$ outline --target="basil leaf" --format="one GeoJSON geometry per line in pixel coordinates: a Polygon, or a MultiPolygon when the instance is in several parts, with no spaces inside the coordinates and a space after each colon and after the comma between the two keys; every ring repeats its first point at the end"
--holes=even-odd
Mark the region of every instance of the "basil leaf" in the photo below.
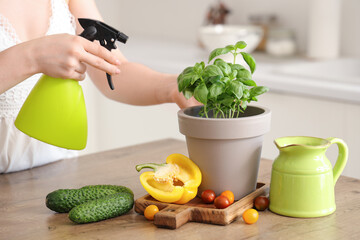
{"type": "Polygon", "coordinates": [[[237,74],[237,70],[233,70],[230,74],[229,76],[231,80],[232,79],[236,78],[237,74]]]}
{"type": "Polygon", "coordinates": [[[208,95],[207,97],[208,93],[208,90],[205,84],[201,84],[197,86],[194,91],[194,95],[195,99],[201,103],[205,104],[207,103],[208,95]]]}
{"type": "Polygon", "coordinates": [[[210,53],[208,62],[209,64],[211,60],[218,56],[228,53],[232,50],[229,46],[229,48],[225,47],[226,48],[219,48],[215,49],[210,53]]]}
{"type": "Polygon", "coordinates": [[[190,85],[193,85],[199,78],[200,80],[200,76],[199,75],[195,73],[195,74],[192,75],[192,79],[191,80],[190,85]]]}
{"type": "Polygon", "coordinates": [[[249,99],[250,97],[250,93],[249,89],[245,88],[244,90],[243,88],[243,99],[249,99]]]}
{"type": "Polygon", "coordinates": [[[209,97],[211,98],[215,98],[224,92],[224,85],[220,82],[214,84],[210,87],[209,92],[209,97]]]}
{"type": "Polygon", "coordinates": [[[194,67],[194,71],[200,75],[202,75],[203,69],[204,71],[204,66],[205,66],[203,62],[199,63],[196,63],[194,67]]]}
{"type": "Polygon", "coordinates": [[[215,59],[214,64],[216,65],[220,63],[226,63],[223,59],[219,58],[217,59],[215,59]]]}
{"type": "Polygon", "coordinates": [[[233,97],[229,96],[225,96],[227,97],[223,97],[225,98],[219,102],[224,105],[229,107],[230,106],[234,103],[234,101],[233,97]]]}
{"type": "Polygon", "coordinates": [[[231,72],[232,71],[230,66],[224,61],[216,61],[214,64],[220,68],[224,75],[225,76],[229,76],[229,75],[231,72]]]}
{"type": "Polygon", "coordinates": [[[231,79],[227,77],[223,77],[222,79],[221,77],[221,81],[225,84],[227,84],[230,80],[231,79]]]}
{"type": "Polygon", "coordinates": [[[241,52],[241,53],[243,57],[243,58],[248,65],[251,71],[251,73],[255,73],[254,72],[256,68],[256,63],[254,58],[249,54],[245,52],[241,52]]]}
{"type": "Polygon", "coordinates": [[[231,64],[231,67],[232,71],[237,70],[238,72],[242,70],[243,69],[245,69],[242,65],[238,64],[231,64]]]}
{"type": "Polygon", "coordinates": [[[204,75],[206,78],[214,76],[218,76],[218,75],[222,77],[224,76],[222,71],[218,66],[214,65],[208,65],[204,70],[204,75]]]}
{"type": "Polygon", "coordinates": [[[237,81],[231,81],[229,85],[229,91],[230,91],[235,95],[237,99],[241,99],[241,98],[243,95],[243,84],[241,82],[237,81]]]}
{"type": "Polygon", "coordinates": [[[250,96],[253,97],[258,96],[270,90],[269,89],[269,88],[262,86],[256,86],[258,87],[254,87],[250,89],[250,96]]]}
{"type": "Polygon", "coordinates": [[[255,81],[254,81],[250,79],[242,78],[241,78],[236,79],[244,84],[244,85],[249,86],[257,86],[255,81]]]}
{"type": "Polygon", "coordinates": [[[189,73],[185,74],[180,74],[178,78],[178,88],[179,92],[181,92],[186,88],[191,85],[191,82],[193,78],[194,74],[192,73],[189,73]]]}
{"type": "Polygon", "coordinates": [[[177,80],[178,85],[179,83],[183,77],[184,74],[182,73],[178,75],[177,80]]]}
{"type": "Polygon", "coordinates": [[[184,69],[182,73],[183,74],[192,73],[194,71],[194,67],[188,67],[184,69]]]}
{"type": "Polygon", "coordinates": [[[236,77],[239,78],[253,79],[252,78],[252,76],[250,72],[244,68],[240,70],[239,70],[236,77]]]}
{"type": "Polygon", "coordinates": [[[235,48],[238,49],[243,49],[248,45],[243,41],[239,41],[235,44],[235,48]]]}
{"type": "Polygon", "coordinates": [[[189,90],[186,89],[183,93],[185,98],[188,99],[189,99],[193,96],[193,92],[189,90]]]}
{"type": "Polygon", "coordinates": [[[227,45],[225,48],[232,50],[236,49],[235,48],[235,46],[233,45],[227,45]]]}
{"type": "Polygon", "coordinates": [[[246,101],[242,101],[240,105],[240,107],[244,110],[246,110],[248,102],[246,101]]]}
{"type": "Polygon", "coordinates": [[[220,75],[216,75],[218,76],[213,76],[209,78],[209,81],[213,84],[220,81],[221,77],[220,75]]]}

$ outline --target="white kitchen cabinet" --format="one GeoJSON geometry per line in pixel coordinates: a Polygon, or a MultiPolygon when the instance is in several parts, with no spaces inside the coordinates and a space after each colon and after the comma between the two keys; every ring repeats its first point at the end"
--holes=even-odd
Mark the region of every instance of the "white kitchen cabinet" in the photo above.
{"type": "MultiPolygon", "coordinates": [[[[272,118],[271,131],[265,135],[262,156],[269,159],[275,159],[278,155],[278,151],[273,142],[274,139],[285,136],[311,136],[324,138],[333,137],[342,138],[347,144],[349,148],[349,159],[344,171],[343,175],[360,178],[360,142],[358,138],[360,135],[360,104],[355,104],[347,102],[334,101],[326,99],[315,98],[302,95],[295,95],[287,93],[274,92],[270,92],[258,98],[261,104],[271,109],[272,113],[272,118]]],[[[337,157],[337,148],[335,144],[328,149],[326,156],[334,164],[337,157]]]]}

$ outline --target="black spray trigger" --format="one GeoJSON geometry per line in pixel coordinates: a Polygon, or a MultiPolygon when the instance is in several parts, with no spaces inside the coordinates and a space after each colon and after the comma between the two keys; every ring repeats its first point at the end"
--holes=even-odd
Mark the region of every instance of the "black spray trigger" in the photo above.
{"type": "Polygon", "coordinates": [[[114,87],[111,79],[111,75],[107,73],[106,74],[109,86],[111,90],[114,90],[114,87]]]}
{"type": "Polygon", "coordinates": [[[94,41],[96,37],[97,30],[96,27],[92,26],[89,27],[85,29],[84,30],[80,35],[80,36],[85,38],[91,41],[94,41]]]}
{"type": "MultiPolygon", "coordinates": [[[[117,48],[115,43],[117,40],[125,44],[128,38],[129,37],[125,34],[106,24],[97,20],[90,19],[84,18],[79,18],[78,20],[80,24],[85,30],[79,35],[91,41],[97,40],[101,43],[99,44],[110,51],[117,48]]],[[[107,78],[109,86],[113,91],[114,88],[110,74],[106,73],[107,78]]]]}

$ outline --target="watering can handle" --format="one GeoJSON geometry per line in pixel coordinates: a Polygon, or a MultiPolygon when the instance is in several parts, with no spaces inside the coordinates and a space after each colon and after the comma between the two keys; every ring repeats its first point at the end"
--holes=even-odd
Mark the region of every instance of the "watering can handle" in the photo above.
{"type": "Polygon", "coordinates": [[[347,145],[342,139],[336,138],[331,137],[326,139],[332,144],[336,143],[338,147],[339,151],[337,160],[333,169],[333,177],[334,185],[335,185],[343,170],[346,164],[348,157],[348,149],[347,145]]]}

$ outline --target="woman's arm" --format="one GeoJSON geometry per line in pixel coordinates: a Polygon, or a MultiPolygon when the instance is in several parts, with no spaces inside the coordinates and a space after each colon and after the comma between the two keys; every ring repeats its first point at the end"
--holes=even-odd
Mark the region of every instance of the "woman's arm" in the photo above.
{"type": "MultiPolygon", "coordinates": [[[[140,64],[128,61],[117,48],[111,52],[119,59],[121,63],[120,67],[121,73],[112,77],[115,89],[116,90],[111,90],[108,86],[105,73],[102,71],[92,67],[88,67],[87,70],[93,82],[102,93],[111,99],[125,103],[136,105],[148,105],[175,102],[182,108],[199,103],[193,99],[189,100],[185,99],[182,94],[177,91],[177,84],[176,75],[160,73],[140,64]]],[[[70,10],[76,18],[89,18],[103,21],[94,1],[92,0],[70,0],[69,5],[70,10]]],[[[81,33],[82,29],[77,21],[77,34],[81,33]]]]}
{"type": "Polygon", "coordinates": [[[23,43],[13,47],[12,47],[0,52],[0,94],[6,91],[19,83],[25,79],[31,76],[36,73],[36,67],[32,60],[31,52],[25,50],[29,48],[27,43],[23,43]]]}
{"type": "Polygon", "coordinates": [[[2,93],[31,76],[37,73],[43,73],[52,77],[59,78],[80,80],[84,79],[85,75],[86,67],[85,63],[91,66],[96,67],[111,74],[117,74],[121,71],[118,68],[119,60],[115,56],[105,49],[97,44],[89,41],[81,37],[67,34],[57,34],[28,41],[14,46],[0,52],[0,93],[2,93]]]}

